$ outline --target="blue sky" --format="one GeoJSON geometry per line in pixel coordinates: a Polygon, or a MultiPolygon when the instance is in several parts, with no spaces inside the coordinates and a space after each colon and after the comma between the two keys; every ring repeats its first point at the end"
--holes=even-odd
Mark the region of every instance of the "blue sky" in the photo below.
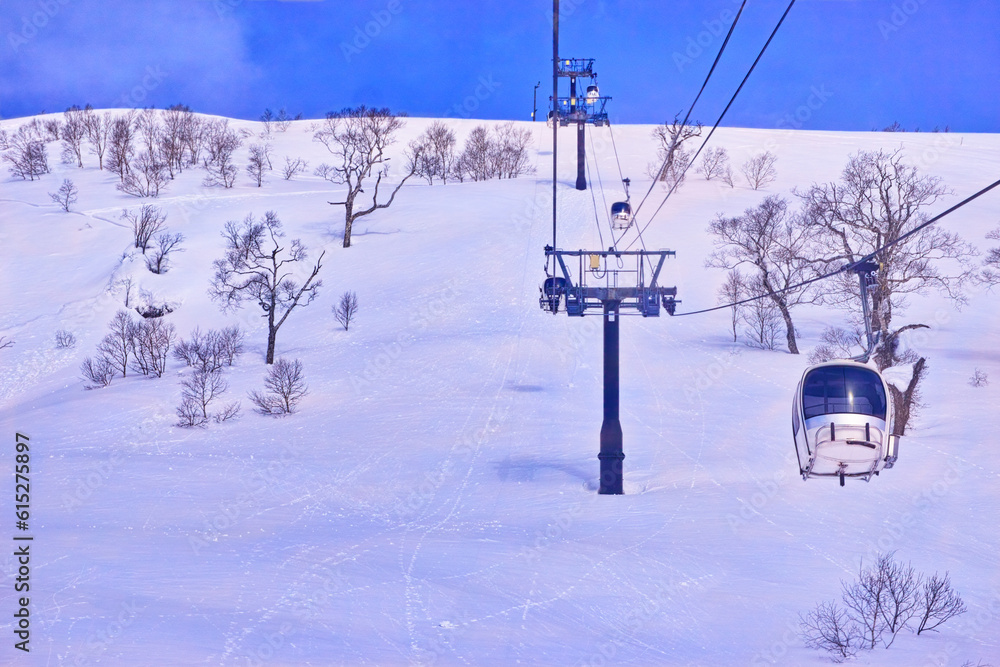
{"type": "MultiPolygon", "coordinates": [[[[328,111],[363,103],[424,116],[453,116],[494,119],[530,119],[534,84],[540,80],[539,108],[544,110],[551,87],[551,0],[449,2],[425,0],[2,0],[0,7],[0,117],[16,117],[89,103],[99,107],[187,104],[197,111],[254,119],[267,107],[318,118],[328,111]]],[[[1000,4],[991,0],[799,0],[727,118],[725,125],[869,131],[898,121],[908,130],[950,126],[953,131],[1000,132],[1000,4]]],[[[657,123],[687,108],[708,69],[740,0],[675,1],[562,0],[561,56],[595,57],[602,93],[614,97],[608,108],[613,123],[657,123]]],[[[694,116],[706,123],[715,119],[787,4],[785,0],[749,0],[732,42],[694,116]]]]}

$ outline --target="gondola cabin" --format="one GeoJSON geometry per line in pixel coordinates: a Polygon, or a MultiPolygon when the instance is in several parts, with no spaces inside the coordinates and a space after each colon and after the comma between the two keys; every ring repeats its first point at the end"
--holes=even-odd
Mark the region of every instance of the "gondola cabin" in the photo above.
{"type": "Polygon", "coordinates": [[[800,472],[804,480],[813,477],[837,477],[843,487],[846,477],[858,477],[868,481],[883,469],[892,467],[898,456],[899,438],[892,434],[893,420],[891,396],[886,383],[879,373],[870,366],[858,362],[839,360],[812,366],[805,371],[795,393],[793,405],[792,428],[800,472]]]}
{"type": "Polygon", "coordinates": [[[632,221],[632,210],[629,203],[627,202],[616,202],[611,205],[611,218],[613,228],[617,230],[624,230],[628,229],[632,221]]]}
{"type": "Polygon", "coordinates": [[[597,85],[592,84],[587,86],[586,93],[586,102],[593,105],[600,96],[599,89],[597,85]]]}

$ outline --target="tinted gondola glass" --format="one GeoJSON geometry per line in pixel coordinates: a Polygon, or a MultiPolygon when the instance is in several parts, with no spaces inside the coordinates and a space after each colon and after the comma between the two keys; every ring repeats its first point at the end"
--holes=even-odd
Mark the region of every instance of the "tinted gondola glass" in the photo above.
{"type": "Polygon", "coordinates": [[[611,214],[614,218],[625,219],[629,219],[631,216],[631,208],[628,202],[616,202],[612,204],[611,210],[611,214]]]}
{"type": "Polygon", "coordinates": [[[868,415],[884,420],[886,416],[886,396],[882,382],[878,374],[870,369],[853,366],[823,366],[812,371],[805,377],[802,395],[804,415],[806,419],[826,414],[859,414],[868,415]]]}

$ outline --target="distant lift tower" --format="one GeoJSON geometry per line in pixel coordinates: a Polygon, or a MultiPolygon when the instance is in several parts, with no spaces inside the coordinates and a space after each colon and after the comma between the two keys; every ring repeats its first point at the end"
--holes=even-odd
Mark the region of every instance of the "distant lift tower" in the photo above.
{"type": "Polygon", "coordinates": [[[601,125],[608,122],[604,107],[608,98],[599,97],[595,85],[582,100],[576,96],[575,79],[581,76],[593,78],[593,60],[563,59],[558,56],[559,0],[553,0],[553,105],[551,117],[553,132],[552,218],[553,222],[552,244],[546,246],[546,277],[541,287],[540,307],[547,312],[578,317],[599,312],[604,317],[604,397],[603,420],[600,435],[600,494],[623,494],[623,440],[619,414],[619,319],[623,311],[647,317],[659,317],[661,308],[671,315],[675,312],[677,288],[659,286],[659,277],[666,259],[674,255],[673,251],[619,250],[615,247],[594,251],[557,249],[558,128],[574,122],[578,124],[578,189],[585,189],[583,129],[586,123],[601,125]],[[559,78],[567,76],[572,80],[570,98],[559,98],[558,93],[559,78]]]}
{"type": "Polygon", "coordinates": [[[608,116],[604,108],[611,97],[602,97],[596,84],[596,73],[593,69],[594,59],[568,58],[570,59],[557,58],[555,65],[555,78],[553,102],[550,118],[553,123],[558,122],[559,126],[564,127],[572,123],[577,126],[577,155],[578,159],[576,189],[584,191],[587,187],[585,173],[586,152],[584,139],[585,125],[589,123],[599,127],[608,123],[608,116]],[[558,78],[570,78],[570,97],[558,97],[558,78]],[[577,96],[577,77],[590,79],[591,83],[587,87],[585,95],[577,96]]]}

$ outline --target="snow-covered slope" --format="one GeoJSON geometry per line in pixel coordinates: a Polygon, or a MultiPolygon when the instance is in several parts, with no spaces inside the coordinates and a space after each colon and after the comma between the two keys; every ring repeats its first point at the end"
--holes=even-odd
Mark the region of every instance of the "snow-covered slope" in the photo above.
{"type": "MultiPolygon", "coordinates": [[[[148,273],[119,214],[142,203],[115,190],[116,178],[87,157],[84,170],[58,164],[38,183],[0,177],[0,334],[16,341],[0,355],[4,535],[13,536],[14,432],[31,436],[31,656],[12,649],[14,550],[3,557],[3,662],[44,665],[382,665],[405,664],[670,665],[827,664],[794,634],[799,613],[839,594],[840,584],[877,551],[892,551],[924,572],[949,571],[970,612],[928,635],[903,634],[891,648],[861,654],[857,664],[914,666],[1000,660],[1000,632],[998,384],[974,389],[967,381],[977,367],[1000,379],[998,296],[974,288],[961,312],[935,293],[911,298],[910,315],[935,325],[918,343],[930,366],[921,412],[902,447],[900,464],[869,483],[803,482],[796,474],[788,403],[806,359],[732,345],[725,311],[696,317],[623,320],[621,352],[626,496],[596,495],[602,370],[599,318],[551,317],[537,307],[546,244],[551,239],[551,143],[544,124],[534,124],[536,174],[514,180],[438,185],[408,182],[391,208],[359,220],[350,250],[341,248],[342,218],[337,188],[310,173],[328,155],[303,120],[273,139],[275,159],[300,156],[311,163],[308,174],[286,182],[275,171],[259,190],[241,173],[233,190],[203,188],[201,170],[184,171],[155,201],[186,240],[166,275],[148,273]],[[278,335],[278,356],[303,360],[310,392],[297,414],[279,420],[251,413],[245,393],[263,384],[266,329],[255,307],[224,316],[206,294],[214,260],[223,256],[222,225],[273,209],[314,258],[325,249],[321,298],[293,314],[278,335]],[[227,374],[230,400],[243,399],[244,412],[237,421],[191,430],[175,427],[184,367],[174,360],[162,379],[131,377],[88,392],[78,374],[123,300],[115,282],[130,274],[158,302],[171,302],[178,334],[240,322],[249,332],[249,350],[227,374]],[[344,290],[356,290],[362,308],[349,333],[340,329],[329,310],[344,290]],[[74,212],[64,214],[47,196],[68,176],[81,190],[74,212]],[[56,349],[53,333],[63,328],[76,334],[76,348],[56,349]]],[[[712,243],[705,230],[716,213],[738,213],[768,195],[838,178],[848,156],[860,149],[895,148],[956,191],[940,209],[995,179],[1000,167],[1000,135],[793,132],[720,129],[711,144],[728,148],[735,166],[766,146],[777,154],[778,181],[763,191],[717,185],[692,174],[645,234],[646,246],[677,250],[661,282],[678,286],[683,311],[714,305],[723,272],[703,268],[712,243]]],[[[575,152],[566,131],[560,149],[560,247],[593,248],[600,245],[590,193],[573,190],[575,152]]],[[[624,172],[641,194],[654,153],[648,125],[613,129],[624,172]]],[[[1000,220],[998,194],[989,194],[941,223],[977,245],[1000,220]]],[[[595,129],[594,146],[609,201],[620,193],[608,129],[595,129]]],[[[805,349],[816,345],[823,327],[844,321],[839,310],[797,310],[805,349]]],[[[395,148],[400,149],[431,121],[411,118],[395,148]]],[[[451,119],[461,142],[476,122],[451,119]]],[[[235,121],[257,134],[260,124],[235,121]]]]}

